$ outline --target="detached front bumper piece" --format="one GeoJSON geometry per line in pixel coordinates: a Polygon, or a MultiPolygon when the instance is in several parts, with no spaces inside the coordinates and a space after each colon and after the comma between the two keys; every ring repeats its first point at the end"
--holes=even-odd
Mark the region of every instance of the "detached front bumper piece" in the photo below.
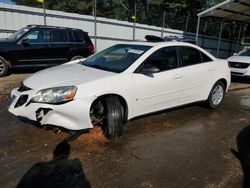
{"type": "Polygon", "coordinates": [[[70,130],[81,130],[86,129],[93,128],[90,118],[89,114],[91,102],[90,98],[75,99],[71,101],[61,104],[54,104],[36,103],[30,102],[31,98],[35,95],[36,91],[34,90],[22,91],[18,91],[18,89],[14,89],[11,94],[11,97],[7,105],[8,111],[20,118],[27,119],[33,122],[38,122],[42,125],[52,125],[64,128],[70,130]]]}

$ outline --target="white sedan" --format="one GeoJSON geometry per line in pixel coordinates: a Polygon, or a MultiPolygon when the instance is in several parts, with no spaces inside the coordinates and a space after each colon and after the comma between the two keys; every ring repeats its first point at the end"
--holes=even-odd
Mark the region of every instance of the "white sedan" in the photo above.
{"type": "Polygon", "coordinates": [[[13,90],[11,96],[8,107],[9,111],[21,119],[30,120],[33,122],[38,122],[42,126],[54,126],[72,131],[80,131],[92,128],[96,125],[102,126],[105,135],[112,139],[122,136],[123,124],[127,121],[135,117],[178,106],[200,101],[205,101],[210,108],[215,108],[220,105],[226,92],[230,84],[230,71],[227,61],[216,58],[204,50],[195,45],[181,42],[157,42],[153,43],[145,42],[134,42],[132,43],[115,45],[95,54],[84,60],[78,60],[59,66],[47,69],[34,74],[24,80],[20,87],[13,90]]]}
{"type": "Polygon", "coordinates": [[[231,74],[235,76],[239,76],[250,77],[250,50],[248,49],[244,49],[246,50],[241,51],[237,54],[227,59],[230,65],[231,73],[231,74]]]}

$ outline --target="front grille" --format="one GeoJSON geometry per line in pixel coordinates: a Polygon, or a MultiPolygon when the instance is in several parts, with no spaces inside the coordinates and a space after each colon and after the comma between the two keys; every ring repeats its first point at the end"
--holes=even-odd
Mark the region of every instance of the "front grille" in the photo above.
{"type": "Polygon", "coordinates": [[[250,64],[249,63],[237,62],[229,62],[230,66],[233,68],[238,68],[243,69],[248,68],[250,64]]]}
{"type": "Polygon", "coordinates": [[[19,107],[23,105],[27,102],[28,98],[28,95],[21,95],[18,100],[16,104],[15,103],[15,108],[19,107]]]}
{"type": "Polygon", "coordinates": [[[232,72],[230,73],[233,75],[243,75],[245,73],[232,72]]]}
{"type": "Polygon", "coordinates": [[[18,89],[19,92],[22,92],[27,91],[32,89],[28,87],[23,84],[23,81],[20,85],[20,87],[18,89]]]}

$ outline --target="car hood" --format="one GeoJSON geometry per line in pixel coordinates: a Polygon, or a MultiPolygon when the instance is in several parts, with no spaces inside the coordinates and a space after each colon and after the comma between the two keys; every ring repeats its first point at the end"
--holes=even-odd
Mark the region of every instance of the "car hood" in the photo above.
{"type": "Polygon", "coordinates": [[[111,76],[115,75],[118,73],[114,73],[97,69],[89,67],[84,66],[80,64],[65,64],[63,65],[62,65],[43,70],[36,73],[24,80],[24,85],[33,89],[43,89],[52,87],[65,86],[70,86],[75,85],[75,86],[89,82],[91,82],[111,76]]]}
{"type": "Polygon", "coordinates": [[[0,38],[0,45],[3,45],[13,43],[15,41],[5,38],[0,38]]]}
{"type": "Polygon", "coordinates": [[[230,61],[239,62],[250,63],[250,57],[248,56],[234,56],[230,57],[226,60],[230,61]]]}

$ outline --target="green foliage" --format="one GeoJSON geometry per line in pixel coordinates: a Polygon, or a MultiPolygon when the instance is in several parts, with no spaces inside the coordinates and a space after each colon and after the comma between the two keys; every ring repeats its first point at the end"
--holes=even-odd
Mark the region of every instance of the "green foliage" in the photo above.
{"type": "Polygon", "coordinates": [[[223,2],[224,1],[226,0],[214,0],[207,5],[210,7],[212,7],[218,4],[223,2]]]}

